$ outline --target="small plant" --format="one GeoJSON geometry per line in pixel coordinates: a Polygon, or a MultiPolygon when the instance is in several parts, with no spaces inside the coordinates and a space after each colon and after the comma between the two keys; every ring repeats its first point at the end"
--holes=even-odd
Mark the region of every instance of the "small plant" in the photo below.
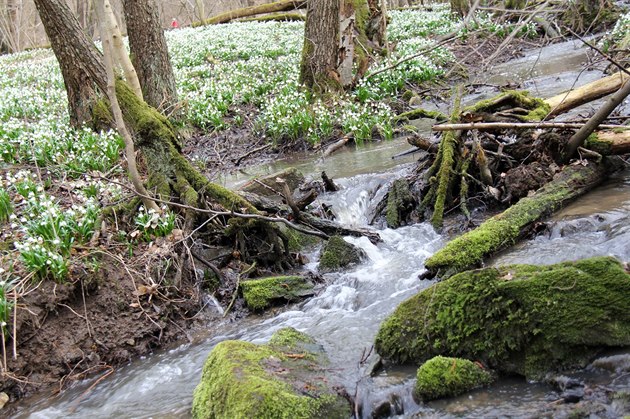
{"type": "Polygon", "coordinates": [[[14,305],[14,301],[10,298],[9,294],[13,291],[15,285],[13,280],[11,280],[9,274],[2,268],[0,268],[0,330],[3,356],[1,368],[3,372],[7,370],[6,346],[7,326],[9,320],[11,311],[14,305]]]}
{"type": "Polygon", "coordinates": [[[159,213],[152,209],[147,210],[141,205],[135,219],[135,224],[138,228],[135,232],[131,233],[131,238],[140,235],[141,240],[149,241],[154,237],[164,237],[171,233],[174,228],[176,215],[166,209],[159,213]]]}
{"type": "Polygon", "coordinates": [[[0,223],[8,221],[10,216],[13,212],[13,208],[10,196],[4,188],[0,187],[0,223]]]}

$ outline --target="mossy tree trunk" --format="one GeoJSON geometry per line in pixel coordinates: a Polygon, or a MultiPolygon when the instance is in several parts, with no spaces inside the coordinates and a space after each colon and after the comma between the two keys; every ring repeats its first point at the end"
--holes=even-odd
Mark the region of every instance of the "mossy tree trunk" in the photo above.
{"type": "Polygon", "coordinates": [[[322,0],[308,3],[306,20],[303,52],[300,70],[300,81],[306,86],[316,92],[325,92],[345,89],[353,85],[355,81],[364,75],[368,68],[372,58],[372,54],[380,52],[385,44],[386,20],[379,0],[322,0]]]}

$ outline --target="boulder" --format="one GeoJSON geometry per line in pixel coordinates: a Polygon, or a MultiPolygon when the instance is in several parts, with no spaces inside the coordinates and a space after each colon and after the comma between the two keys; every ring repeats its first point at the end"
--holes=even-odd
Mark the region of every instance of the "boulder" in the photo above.
{"type": "Polygon", "coordinates": [[[276,276],[271,277],[252,279],[244,281],[240,284],[245,302],[249,309],[256,311],[262,310],[271,306],[279,302],[294,302],[315,294],[314,288],[315,284],[314,278],[310,276],[276,276]]]}
{"type": "Polygon", "coordinates": [[[404,302],[382,324],[376,338],[375,348],[381,356],[395,362],[411,362],[419,364],[437,355],[452,356],[478,360],[501,372],[521,374],[531,379],[540,379],[548,372],[570,367],[583,366],[603,348],[630,345],[630,276],[619,261],[611,257],[598,257],[546,266],[516,265],[463,272],[428,288],[404,302]]]}
{"type": "Polygon", "coordinates": [[[320,260],[319,267],[319,271],[323,273],[331,272],[359,263],[367,257],[363,250],[347,242],[340,236],[332,236],[324,246],[320,260]]]}
{"type": "Polygon", "coordinates": [[[349,418],[351,414],[349,402],[335,391],[331,382],[322,378],[322,372],[329,362],[322,348],[312,338],[292,328],[285,328],[276,332],[268,345],[258,345],[241,341],[225,341],[217,345],[209,355],[204,366],[201,381],[194,392],[192,414],[194,418],[202,419],[209,418],[290,418],[303,419],[324,417],[329,418],[349,418]]]}
{"type": "Polygon", "coordinates": [[[493,380],[492,374],[477,364],[465,359],[436,356],[423,364],[417,371],[417,379],[414,391],[414,396],[417,400],[428,401],[440,398],[456,396],[477,388],[490,384],[493,380]]]}

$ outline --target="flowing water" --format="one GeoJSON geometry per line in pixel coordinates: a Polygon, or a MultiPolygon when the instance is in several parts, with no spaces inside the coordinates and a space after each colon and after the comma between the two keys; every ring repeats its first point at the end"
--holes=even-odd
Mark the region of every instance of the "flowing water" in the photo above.
{"type": "MultiPolygon", "coordinates": [[[[327,285],[317,296],[305,302],[280,309],[261,316],[254,315],[235,323],[225,321],[212,324],[207,332],[195,338],[194,342],[132,363],[97,383],[97,378],[80,383],[53,399],[42,398],[25,402],[16,417],[47,418],[80,418],[139,417],[168,418],[189,416],[193,390],[200,378],[203,363],[213,346],[226,339],[239,339],[260,343],[266,342],[277,329],[288,326],[307,332],[323,344],[332,361],[331,372],[344,383],[350,394],[355,394],[362,407],[362,416],[368,418],[383,402],[390,401],[393,411],[405,417],[415,414],[430,417],[460,416],[475,417],[534,417],[553,397],[549,387],[516,379],[504,379],[490,387],[458,398],[418,405],[410,397],[415,370],[406,368],[388,369],[371,378],[360,362],[369,352],[380,323],[399,303],[433,282],[418,280],[425,260],[445,243],[446,239],[437,234],[427,223],[395,229],[378,230],[384,242],[374,245],[364,238],[345,238],[365,251],[370,259],[347,272],[325,275],[327,285]]],[[[612,255],[630,261],[630,172],[626,171],[611,179],[607,184],[566,208],[549,223],[549,231],[496,257],[491,263],[551,263],[595,255],[612,255]]],[[[339,221],[349,225],[366,226],[372,206],[382,197],[388,183],[410,171],[414,156],[394,161],[391,156],[409,148],[403,141],[392,141],[341,152],[322,162],[308,157],[257,168],[256,174],[271,172],[289,166],[295,166],[304,172],[317,174],[324,169],[338,184],[342,191],[320,197],[321,201],[332,205],[339,221]]],[[[611,375],[586,377],[594,382],[604,381],[608,385],[628,388],[628,382],[621,377],[611,383],[611,375]]],[[[253,173],[247,173],[225,180],[230,185],[240,184],[253,173]]],[[[318,249],[314,249],[309,259],[316,261],[318,249]]],[[[306,269],[316,270],[316,263],[310,263],[306,269]]]]}

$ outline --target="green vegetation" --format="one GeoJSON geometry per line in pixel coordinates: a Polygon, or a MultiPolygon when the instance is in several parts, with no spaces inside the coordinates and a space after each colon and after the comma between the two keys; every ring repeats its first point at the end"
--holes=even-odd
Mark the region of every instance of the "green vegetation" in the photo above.
{"type": "Polygon", "coordinates": [[[313,294],[313,283],[306,278],[301,276],[278,276],[274,277],[246,280],[240,284],[246,304],[250,309],[255,311],[262,310],[270,306],[275,302],[281,300],[292,302],[298,301],[306,296],[313,294]]]}
{"type": "Polygon", "coordinates": [[[320,369],[328,362],[320,348],[315,349],[311,338],[293,329],[283,329],[275,333],[269,345],[256,345],[248,342],[236,341],[227,341],[220,343],[213,349],[205,363],[201,380],[194,393],[192,413],[194,418],[292,418],[301,419],[325,417],[330,418],[345,418],[350,416],[350,408],[347,401],[332,390],[332,385],[322,380],[320,369]],[[306,352],[310,356],[303,356],[306,352]]]}
{"type": "Polygon", "coordinates": [[[325,245],[320,259],[319,268],[320,272],[331,272],[348,266],[352,264],[356,264],[361,262],[365,256],[362,250],[347,242],[341,236],[334,236],[329,239],[325,245]]]}
{"type": "Polygon", "coordinates": [[[473,362],[465,359],[436,356],[423,364],[417,371],[417,379],[414,391],[414,396],[419,400],[428,401],[440,398],[456,396],[467,392],[471,390],[491,383],[493,379],[492,374],[473,362]]]}
{"type": "Polygon", "coordinates": [[[393,361],[421,363],[437,355],[451,356],[480,360],[501,372],[521,374],[529,378],[536,379],[553,370],[583,365],[603,347],[630,345],[630,276],[619,261],[609,257],[598,257],[574,262],[567,262],[549,266],[515,265],[464,272],[432,286],[401,304],[392,315],[383,322],[377,336],[375,345],[379,354],[393,361]]]}

